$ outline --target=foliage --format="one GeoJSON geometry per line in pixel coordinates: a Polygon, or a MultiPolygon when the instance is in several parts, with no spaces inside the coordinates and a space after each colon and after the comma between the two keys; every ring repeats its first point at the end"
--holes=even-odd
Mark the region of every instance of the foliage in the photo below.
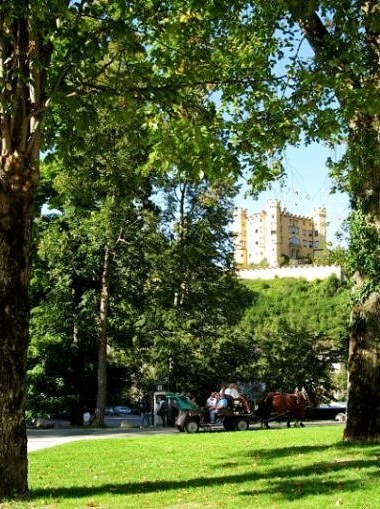
{"type": "MultiPolygon", "coordinates": [[[[240,315],[236,304],[230,304],[239,293],[233,270],[231,237],[227,230],[232,211],[231,198],[235,191],[229,180],[213,186],[204,179],[199,182],[181,181],[181,175],[165,180],[163,189],[158,188],[162,211],[159,221],[159,205],[153,205],[152,179],[132,171],[139,164],[138,153],[132,152],[135,144],[126,126],[119,126],[118,136],[112,135],[112,146],[104,143],[111,128],[108,122],[102,131],[103,143],[99,142],[100,128],[86,136],[90,152],[74,145],[71,149],[70,166],[66,169],[67,161],[51,155],[45,165],[46,175],[51,182],[51,206],[60,208],[60,214],[40,221],[38,252],[32,287],[36,302],[32,312],[32,349],[30,357],[30,405],[38,399],[38,390],[44,376],[50,376],[53,365],[49,356],[44,356],[43,339],[55,330],[54,342],[61,350],[56,359],[63,359],[63,352],[75,345],[78,353],[88,344],[87,365],[81,365],[80,373],[87,373],[92,385],[83,383],[83,378],[68,371],[68,365],[61,363],[60,376],[65,379],[57,391],[45,385],[46,407],[51,407],[51,397],[62,406],[68,396],[79,402],[81,407],[94,407],[95,357],[103,245],[112,245],[113,260],[110,278],[110,305],[107,323],[107,335],[109,343],[110,379],[108,398],[110,403],[133,396],[129,390],[134,379],[134,389],[142,391],[151,390],[156,380],[169,379],[172,386],[191,388],[200,392],[220,381],[221,374],[206,353],[214,350],[221,337],[229,336],[229,326],[240,315]],[[60,321],[61,328],[56,331],[56,319],[66,308],[69,315],[60,321]],[[118,184],[128,174],[128,186],[118,184]],[[85,193],[77,184],[79,180],[84,185],[85,193]],[[39,293],[43,287],[51,290],[39,293]],[[184,194],[179,196],[182,185],[184,194]]],[[[233,364],[238,371],[239,357],[233,364]]]]}
{"type": "MultiPolygon", "coordinates": [[[[156,255],[147,283],[147,294],[142,333],[148,341],[146,364],[148,378],[153,369],[157,380],[166,380],[172,390],[189,390],[203,394],[220,381],[219,363],[215,363],[213,354],[230,333],[230,326],[237,321],[240,314],[238,303],[240,290],[233,270],[231,233],[227,229],[232,217],[231,198],[236,191],[227,180],[217,185],[209,185],[207,181],[191,182],[175,174],[165,182],[161,198],[163,202],[161,227],[167,242],[156,255]]],[[[239,358],[230,367],[230,372],[239,367],[239,358]]]]}
{"type": "Polygon", "coordinates": [[[287,331],[283,325],[278,332],[268,334],[258,338],[256,344],[258,360],[255,373],[258,379],[265,383],[267,390],[273,390],[281,392],[292,392],[297,388],[305,388],[310,395],[319,399],[323,396],[329,400],[332,396],[333,383],[332,379],[333,371],[332,367],[333,363],[341,359],[332,349],[325,337],[313,335],[305,329],[287,331]]]}
{"type": "MultiPolygon", "coordinates": [[[[340,282],[334,275],[326,280],[317,280],[310,282],[300,279],[280,278],[269,281],[245,280],[244,284],[254,293],[252,303],[245,313],[242,323],[251,328],[259,335],[272,332],[277,332],[282,327],[295,330],[305,330],[312,334],[321,335],[331,340],[339,350],[343,348],[343,342],[347,340],[347,336],[349,316],[349,286],[344,282],[340,282]]],[[[340,355],[344,355],[342,349],[340,355]]]]}
{"type": "Polygon", "coordinates": [[[295,387],[305,387],[319,397],[323,394],[325,397],[332,396],[332,391],[338,389],[345,390],[345,381],[343,387],[334,385],[333,364],[341,363],[345,364],[347,357],[349,321],[349,290],[344,282],[340,282],[335,276],[323,281],[317,280],[313,282],[293,279],[276,279],[272,281],[243,281],[252,293],[252,302],[246,309],[239,326],[241,330],[252,334],[255,344],[257,360],[254,366],[254,378],[266,382],[268,390],[293,391],[295,387]]]}
{"type": "Polygon", "coordinates": [[[376,225],[370,215],[363,213],[363,211],[358,210],[353,212],[350,221],[350,246],[347,259],[347,267],[349,272],[354,279],[356,278],[355,272],[360,268],[361,274],[365,275],[360,282],[357,279],[356,284],[355,298],[357,302],[364,301],[373,292],[378,292],[380,288],[379,273],[378,269],[379,265],[380,249],[380,237],[376,225]]]}
{"type": "Polygon", "coordinates": [[[340,266],[344,271],[347,267],[347,248],[339,245],[335,247],[328,246],[325,254],[318,258],[318,265],[333,265],[340,266]]]}

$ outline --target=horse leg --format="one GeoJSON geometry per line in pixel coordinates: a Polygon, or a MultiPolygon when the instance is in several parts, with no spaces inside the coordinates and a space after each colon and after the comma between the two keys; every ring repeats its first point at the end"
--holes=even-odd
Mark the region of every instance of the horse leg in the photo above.
{"type": "Polygon", "coordinates": [[[270,429],[269,422],[270,416],[272,409],[272,405],[266,401],[265,401],[263,406],[261,414],[262,416],[262,423],[265,429],[270,429]]]}

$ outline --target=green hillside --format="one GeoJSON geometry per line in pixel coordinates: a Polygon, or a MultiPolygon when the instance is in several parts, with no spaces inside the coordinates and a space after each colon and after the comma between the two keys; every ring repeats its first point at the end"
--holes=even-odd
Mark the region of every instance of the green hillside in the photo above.
{"type": "Polygon", "coordinates": [[[268,281],[254,280],[243,280],[243,284],[249,289],[252,299],[250,306],[246,310],[242,323],[248,324],[259,334],[277,331],[285,326],[291,329],[304,329],[317,334],[322,334],[333,339],[337,340],[347,336],[350,309],[349,300],[349,288],[344,282],[340,282],[335,276],[325,280],[317,280],[310,282],[300,279],[276,279],[268,281]]]}
{"type": "Polygon", "coordinates": [[[244,280],[243,284],[248,291],[251,299],[246,308],[239,325],[242,336],[250,336],[255,345],[255,378],[266,383],[268,389],[289,391],[296,386],[306,385],[313,390],[329,397],[338,390],[344,396],[346,381],[345,366],[348,354],[350,292],[347,284],[334,277],[324,280],[317,280],[310,282],[300,279],[277,279],[269,281],[253,280],[244,280]],[[340,373],[335,373],[333,366],[341,365],[340,373]]]}

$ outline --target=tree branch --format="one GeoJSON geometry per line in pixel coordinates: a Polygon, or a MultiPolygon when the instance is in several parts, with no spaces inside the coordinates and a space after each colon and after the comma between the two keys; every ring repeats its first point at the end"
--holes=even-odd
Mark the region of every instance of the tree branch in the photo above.
{"type": "MultiPolygon", "coordinates": [[[[297,9],[293,9],[289,6],[289,11],[295,22],[297,22],[317,57],[331,48],[333,39],[319,15],[315,11],[311,12],[305,8],[303,11],[302,7],[297,9]]],[[[345,61],[345,55],[344,52],[340,55],[340,63],[331,66],[329,74],[342,73],[346,72],[351,85],[355,88],[361,88],[361,82],[359,78],[353,74],[349,68],[348,62],[345,61]]],[[[341,94],[336,90],[337,97],[341,94]]],[[[338,97],[341,102],[343,97],[338,97]]]]}
{"type": "Polygon", "coordinates": [[[326,27],[316,12],[314,12],[305,18],[300,18],[298,21],[303,32],[311,47],[316,54],[320,53],[326,46],[326,42],[330,40],[331,37],[326,27]]]}

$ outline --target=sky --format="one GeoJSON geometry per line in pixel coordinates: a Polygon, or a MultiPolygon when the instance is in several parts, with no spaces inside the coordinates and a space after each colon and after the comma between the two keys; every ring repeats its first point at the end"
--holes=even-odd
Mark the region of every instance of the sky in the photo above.
{"type": "Polygon", "coordinates": [[[321,144],[315,143],[305,147],[296,148],[292,147],[287,149],[284,162],[287,175],[283,185],[277,182],[273,184],[271,189],[260,194],[258,198],[244,197],[247,187],[243,182],[240,194],[235,200],[235,206],[247,208],[249,214],[261,211],[268,199],[277,199],[281,201],[281,206],[294,214],[309,216],[315,207],[325,207],[327,223],[327,242],[331,243],[333,247],[340,245],[346,245],[346,242],[339,239],[336,234],[343,233],[342,224],[349,212],[349,202],[347,194],[339,193],[331,194],[333,183],[327,172],[326,161],[329,156],[335,160],[339,159],[340,154],[335,153],[321,144]]]}

